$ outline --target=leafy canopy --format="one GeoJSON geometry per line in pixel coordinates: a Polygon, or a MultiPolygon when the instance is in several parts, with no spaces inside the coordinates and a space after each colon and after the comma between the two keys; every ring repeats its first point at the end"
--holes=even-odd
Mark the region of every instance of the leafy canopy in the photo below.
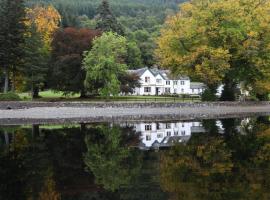
{"type": "Polygon", "coordinates": [[[253,87],[260,80],[268,80],[269,78],[270,33],[270,2],[258,0],[221,0],[207,1],[195,0],[190,2],[182,4],[180,8],[182,10],[177,14],[169,18],[161,32],[161,35],[157,41],[158,47],[156,52],[162,65],[171,68],[173,72],[185,74],[198,78],[209,85],[216,85],[222,82],[227,73],[235,80],[239,82],[243,81],[253,87]]]}
{"type": "Polygon", "coordinates": [[[93,90],[94,85],[100,85],[98,93],[103,96],[115,95],[119,94],[120,90],[120,85],[119,76],[124,73],[128,66],[123,62],[127,54],[127,43],[126,38],[115,33],[111,32],[104,32],[102,36],[94,40],[93,44],[93,48],[89,51],[85,53],[85,57],[83,61],[83,65],[86,70],[86,77],[85,84],[87,89],[91,91],[93,90]]]}

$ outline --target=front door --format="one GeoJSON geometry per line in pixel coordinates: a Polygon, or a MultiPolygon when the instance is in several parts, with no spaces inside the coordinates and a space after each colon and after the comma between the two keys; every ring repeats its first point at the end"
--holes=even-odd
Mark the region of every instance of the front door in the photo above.
{"type": "Polygon", "coordinates": [[[159,94],[159,88],[156,88],[156,96],[160,95],[159,94]]]}

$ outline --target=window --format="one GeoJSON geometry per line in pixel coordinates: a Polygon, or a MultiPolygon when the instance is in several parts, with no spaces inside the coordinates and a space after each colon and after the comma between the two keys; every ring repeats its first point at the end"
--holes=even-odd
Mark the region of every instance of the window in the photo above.
{"type": "Polygon", "coordinates": [[[184,136],[185,136],[185,131],[181,131],[181,135],[184,136]]]}
{"type": "Polygon", "coordinates": [[[165,88],[165,93],[170,93],[170,88],[165,88]]]}
{"type": "Polygon", "coordinates": [[[171,136],[171,132],[169,130],[167,133],[167,136],[171,136]]]}
{"type": "Polygon", "coordinates": [[[166,129],[170,129],[171,128],[171,124],[169,123],[166,124],[166,129]]]}
{"type": "Polygon", "coordinates": [[[178,84],[178,81],[173,81],[173,84],[176,85],[178,84]]]}
{"type": "Polygon", "coordinates": [[[152,125],[147,124],[146,126],[145,124],[145,130],[147,131],[151,131],[152,129],[152,125]]]}
{"type": "Polygon", "coordinates": [[[157,130],[160,130],[161,128],[160,123],[157,123],[157,130]]]}
{"type": "Polygon", "coordinates": [[[162,133],[158,133],[157,136],[157,138],[162,138],[163,136],[163,134],[162,133]]]}
{"type": "Polygon", "coordinates": [[[150,77],[145,77],[145,83],[150,83],[150,77]]]}
{"type": "Polygon", "coordinates": [[[151,141],[151,135],[146,135],[146,141],[151,141]]]}
{"type": "Polygon", "coordinates": [[[194,89],[192,89],[192,93],[194,93],[194,89]]]}
{"type": "Polygon", "coordinates": [[[148,92],[147,93],[151,92],[151,87],[144,87],[144,92],[148,92]]]}
{"type": "Polygon", "coordinates": [[[185,85],[185,81],[181,81],[180,85],[181,83],[181,85],[185,85]]]}
{"type": "Polygon", "coordinates": [[[174,136],[177,136],[178,135],[178,131],[174,131],[174,136]]]}
{"type": "Polygon", "coordinates": [[[162,79],[156,79],[156,81],[159,85],[160,84],[162,83],[162,79]]]}
{"type": "Polygon", "coordinates": [[[170,81],[166,81],[166,85],[170,85],[170,81]]]}
{"type": "Polygon", "coordinates": [[[181,92],[184,93],[184,89],[181,89],[181,92]]]}
{"type": "Polygon", "coordinates": [[[174,89],[174,93],[176,94],[177,93],[177,89],[174,89]]]}
{"type": "Polygon", "coordinates": [[[185,125],[186,124],[182,123],[182,127],[185,127],[185,125]]]}

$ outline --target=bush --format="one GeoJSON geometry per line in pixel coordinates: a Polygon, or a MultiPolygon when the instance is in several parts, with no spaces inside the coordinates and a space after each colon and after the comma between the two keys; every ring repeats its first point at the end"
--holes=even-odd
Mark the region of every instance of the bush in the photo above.
{"type": "Polygon", "coordinates": [[[14,93],[10,92],[8,93],[0,93],[0,101],[17,101],[21,100],[19,96],[20,95],[18,95],[14,93]]]}
{"type": "Polygon", "coordinates": [[[202,101],[217,101],[217,97],[214,91],[210,90],[211,89],[206,89],[202,94],[202,101]]]}

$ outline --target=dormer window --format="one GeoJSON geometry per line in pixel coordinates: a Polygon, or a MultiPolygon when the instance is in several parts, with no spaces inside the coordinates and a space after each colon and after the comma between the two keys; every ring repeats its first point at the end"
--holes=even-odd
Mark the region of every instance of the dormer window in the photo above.
{"type": "Polygon", "coordinates": [[[145,83],[150,83],[150,77],[145,77],[145,83]]]}
{"type": "Polygon", "coordinates": [[[173,81],[173,84],[176,85],[178,84],[178,81],[173,81]]]}
{"type": "Polygon", "coordinates": [[[170,85],[170,81],[166,81],[166,85],[170,85]]]}

